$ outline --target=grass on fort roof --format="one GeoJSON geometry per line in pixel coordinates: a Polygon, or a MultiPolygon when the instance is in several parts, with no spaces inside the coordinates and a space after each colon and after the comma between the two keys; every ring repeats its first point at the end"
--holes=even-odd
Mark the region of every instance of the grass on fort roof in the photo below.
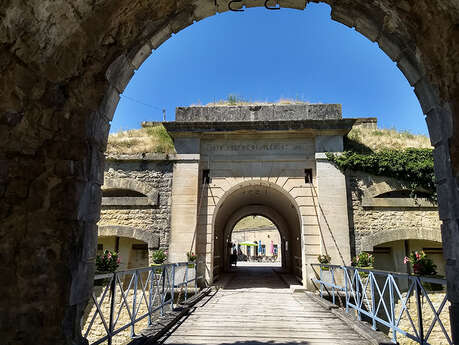
{"type": "Polygon", "coordinates": [[[234,231],[242,231],[248,229],[260,228],[271,227],[275,227],[275,225],[267,218],[260,216],[247,216],[239,221],[234,227],[234,231]]]}
{"type": "MultiPolygon", "coordinates": [[[[394,149],[398,150],[412,147],[417,148],[431,148],[430,140],[427,136],[414,134],[406,131],[398,131],[394,129],[385,129],[363,128],[359,127],[351,130],[345,139],[345,149],[362,153],[368,153],[385,149],[394,149]]],[[[172,139],[162,125],[138,129],[121,131],[116,133],[110,134],[107,149],[107,154],[127,154],[148,153],[152,152],[157,153],[174,153],[175,151],[172,139]]]]}
{"type": "Polygon", "coordinates": [[[260,105],[274,105],[272,104],[280,105],[284,105],[307,104],[312,104],[309,102],[298,98],[292,99],[294,98],[281,98],[275,102],[261,101],[257,101],[247,100],[246,98],[236,95],[230,94],[226,99],[214,100],[216,101],[205,104],[201,104],[199,101],[198,104],[193,104],[190,106],[202,106],[206,107],[221,106],[227,106],[260,105]]]}
{"type": "Polygon", "coordinates": [[[168,154],[176,152],[174,146],[172,139],[167,132],[163,125],[158,125],[158,126],[122,131],[115,133],[109,135],[106,154],[126,154],[149,153],[164,153],[168,154]]]}
{"type": "Polygon", "coordinates": [[[345,139],[345,150],[358,152],[361,153],[369,153],[386,149],[402,150],[408,148],[432,148],[430,140],[427,136],[418,134],[413,134],[407,131],[399,131],[395,129],[378,129],[372,128],[356,127],[349,132],[345,139]]]}

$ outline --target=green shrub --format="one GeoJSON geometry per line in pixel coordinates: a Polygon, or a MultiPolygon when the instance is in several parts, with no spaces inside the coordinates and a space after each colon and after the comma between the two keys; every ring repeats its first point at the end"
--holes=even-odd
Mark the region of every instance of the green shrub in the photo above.
{"type": "Polygon", "coordinates": [[[159,250],[155,250],[152,254],[152,258],[154,263],[157,264],[162,264],[166,261],[167,257],[167,252],[164,251],[160,249],[159,250]]]}
{"type": "Polygon", "coordinates": [[[347,151],[340,155],[327,153],[327,158],[332,162],[343,172],[348,170],[361,171],[375,175],[389,177],[409,182],[413,198],[416,196],[416,190],[423,189],[432,194],[431,201],[436,201],[434,169],[433,157],[431,149],[424,149],[408,148],[403,150],[387,149],[375,152],[367,153],[359,153],[351,151],[347,151]]]}
{"type": "Polygon", "coordinates": [[[103,254],[101,255],[97,255],[96,260],[96,272],[99,273],[111,273],[116,271],[119,266],[120,262],[119,254],[118,253],[113,251],[105,250],[103,254]]]}

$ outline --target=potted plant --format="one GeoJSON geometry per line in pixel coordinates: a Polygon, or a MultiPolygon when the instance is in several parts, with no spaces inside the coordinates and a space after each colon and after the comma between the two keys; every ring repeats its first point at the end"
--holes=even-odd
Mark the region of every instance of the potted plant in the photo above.
{"type": "MultiPolygon", "coordinates": [[[[352,265],[358,268],[369,269],[373,269],[374,267],[374,256],[371,254],[366,252],[362,252],[352,259],[352,265]]],[[[367,272],[359,272],[360,277],[363,278],[369,277],[367,272]]]]}
{"type": "Polygon", "coordinates": [[[192,252],[188,252],[186,253],[187,257],[188,265],[189,268],[193,268],[195,266],[195,262],[197,258],[196,254],[192,252]]]}
{"type": "MultiPolygon", "coordinates": [[[[412,270],[414,275],[435,277],[437,273],[436,269],[437,267],[430,258],[426,255],[424,251],[411,251],[410,256],[405,256],[404,261],[403,259],[404,264],[409,264],[412,270]]],[[[428,290],[442,290],[443,286],[440,284],[426,282],[422,285],[428,290]]]]}
{"type": "MultiPolygon", "coordinates": [[[[325,265],[330,264],[331,260],[331,257],[327,254],[323,255],[319,255],[318,257],[318,261],[321,265],[325,265]]],[[[325,266],[326,267],[321,266],[321,269],[324,271],[328,271],[329,269],[329,267],[325,266]]]]}
{"type": "MultiPolygon", "coordinates": [[[[166,260],[167,258],[167,252],[161,249],[160,249],[153,251],[152,256],[153,264],[150,266],[162,266],[166,260]]],[[[159,268],[155,270],[155,273],[161,273],[163,269],[159,268]]]]}
{"type": "MultiPolygon", "coordinates": [[[[96,256],[96,274],[101,274],[112,273],[116,271],[119,266],[120,262],[120,258],[118,253],[114,251],[105,250],[103,254],[96,256]]],[[[98,286],[107,284],[111,279],[103,279],[95,281],[95,285],[99,285],[98,286]]]]}

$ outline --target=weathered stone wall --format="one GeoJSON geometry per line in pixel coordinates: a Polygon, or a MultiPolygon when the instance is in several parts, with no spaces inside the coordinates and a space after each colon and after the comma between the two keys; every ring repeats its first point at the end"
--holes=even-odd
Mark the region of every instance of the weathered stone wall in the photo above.
{"type": "MultiPolygon", "coordinates": [[[[421,297],[421,305],[423,324],[424,335],[426,335],[431,325],[435,319],[435,315],[426,297],[421,297]]],[[[434,345],[448,345],[449,343],[443,333],[441,326],[437,321],[428,339],[428,343],[434,345]]],[[[417,300],[415,295],[411,295],[407,302],[407,308],[410,315],[415,326],[419,331],[419,320],[417,312],[417,300]]],[[[451,337],[451,328],[448,310],[450,303],[447,301],[439,316],[442,323],[449,336],[451,337]]],[[[438,312],[439,308],[445,297],[445,292],[437,292],[429,291],[428,296],[434,308],[438,312]]],[[[413,335],[415,334],[410,321],[405,310],[400,321],[399,327],[413,335]]],[[[400,345],[415,345],[419,343],[402,335],[398,334],[397,340],[400,345]]],[[[397,317],[400,315],[400,311],[402,308],[402,302],[399,300],[396,305],[395,309],[397,317]]],[[[405,300],[406,297],[406,293],[401,294],[405,300]]],[[[392,332],[390,332],[390,336],[392,336],[392,332]]]]}
{"type": "Polygon", "coordinates": [[[112,225],[121,226],[126,226],[143,230],[159,236],[159,247],[163,249],[167,249],[169,244],[171,205],[172,177],[172,162],[167,160],[161,161],[157,161],[115,160],[111,159],[106,162],[104,175],[105,179],[126,179],[140,181],[153,188],[158,192],[158,203],[154,206],[102,206],[101,211],[101,217],[98,226],[105,226],[112,225]]]}
{"type": "MultiPolygon", "coordinates": [[[[418,207],[407,204],[411,207],[401,207],[396,204],[397,199],[384,199],[385,203],[385,207],[372,206],[370,207],[364,206],[363,202],[366,197],[368,201],[368,190],[377,183],[391,179],[373,176],[366,174],[354,172],[348,176],[348,203],[350,219],[351,245],[353,245],[353,250],[358,253],[364,250],[372,250],[372,246],[387,242],[408,239],[421,239],[441,242],[441,223],[439,219],[438,209],[434,207],[418,207]],[[394,201],[394,207],[387,207],[394,201]]],[[[378,198],[378,203],[383,200],[378,198]]]]}
{"type": "MultiPolygon", "coordinates": [[[[78,343],[80,315],[91,291],[100,203],[100,187],[103,183],[103,156],[111,120],[119,98],[131,77],[150,53],[171,36],[195,22],[228,9],[225,1],[186,0],[130,1],[89,0],[67,1],[27,1],[5,0],[0,7],[0,169],[0,260],[3,264],[0,273],[5,283],[0,286],[0,338],[5,344],[30,343],[78,343]]],[[[427,120],[434,153],[445,254],[447,258],[448,292],[454,315],[459,315],[459,261],[456,254],[459,250],[459,199],[456,178],[459,174],[459,69],[457,23],[459,19],[459,3],[455,0],[347,0],[339,1],[325,0],[331,6],[333,19],[355,29],[377,44],[398,66],[416,92],[427,120]]],[[[305,8],[305,0],[281,0],[281,7],[305,8]]],[[[256,1],[254,5],[262,6],[264,1],[256,1]]]]}

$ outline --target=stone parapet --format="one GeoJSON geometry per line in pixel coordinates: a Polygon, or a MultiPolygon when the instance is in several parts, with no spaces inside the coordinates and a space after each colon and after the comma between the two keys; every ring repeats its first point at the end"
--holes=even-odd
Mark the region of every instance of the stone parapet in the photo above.
{"type": "Polygon", "coordinates": [[[202,106],[180,107],[176,107],[176,121],[181,122],[201,122],[254,121],[274,121],[297,120],[321,120],[342,119],[342,108],[341,104],[275,104],[257,105],[214,106],[202,106]]]}

